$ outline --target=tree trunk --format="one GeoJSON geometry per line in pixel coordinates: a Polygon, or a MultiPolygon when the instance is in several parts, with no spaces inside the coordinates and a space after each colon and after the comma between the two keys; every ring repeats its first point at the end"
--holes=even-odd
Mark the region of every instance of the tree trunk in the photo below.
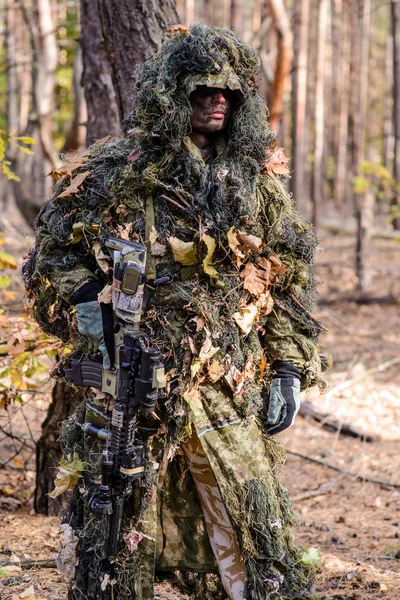
{"type": "Polygon", "coordinates": [[[400,230],[400,2],[392,0],[391,5],[391,12],[393,28],[393,111],[394,133],[395,142],[394,153],[393,176],[397,184],[397,188],[392,201],[392,208],[394,212],[393,225],[396,230],[400,230]]]}
{"type": "MultiPolygon", "coordinates": [[[[371,30],[371,18],[372,0],[361,0],[359,4],[361,21],[359,25],[360,39],[359,74],[357,100],[357,127],[355,131],[355,154],[354,173],[355,175],[365,156],[365,131],[367,119],[368,95],[369,51],[369,45],[371,30]]],[[[374,197],[371,192],[367,192],[363,198],[359,193],[356,198],[355,208],[357,225],[356,260],[356,274],[358,278],[358,289],[363,292],[369,284],[369,278],[367,268],[368,254],[373,225],[374,197]]]]}
{"type": "Polygon", "coordinates": [[[46,418],[42,425],[42,434],[36,445],[36,484],[34,498],[34,508],[36,513],[48,515],[59,515],[61,508],[67,504],[63,495],[55,499],[50,498],[47,494],[54,489],[54,481],[58,466],[62,455],[62,451],[58,440],[60,423],[71,414],[79,394],[74,393],[72,388],[65,383],[56,381],[52,394],[52,401],[46,418]]]}
{"type": "Polygon", "coordinates": [[[91,0],[80,0],[81,19],[81,31],[80,40],[82,51],[83,70],[82,79],[87,108],[87,119],[86,144],[90,146],[95,140],[101,139],[109,135],[119,138],[122,134],[117,99],[112,78],[112,70],[101,29],[101,23],[98,8],[98,3],[91,0]]]}
{"type": "Polygon", "coordinates": [[[304,213],[306,203],[305,192],[305,171],[307,155],[307,151],[305,140],[306,107],[307,91],[308,36],[310,0],[301,0],[295,7],[294,44],[294,61],[292,79],[292,157],[291,168],[292,172],[291,189],[298,209],[304,213]]]}
{"type": "Polygon", "coordinates": [[[244,0],[231,0],[230,28],[233,31],[238,35],[242,37],[243,36],[244,26],[243,1],[244,0]]]}
{"type": "Polygon", "coordinates": [[[13,164],[14,170],[22,181],[14,183],[13,190],[17,206],[28,223],[33,227],[34,221],[41,206],[51,187],[51,181],[46,177],[50,170],[60,164],[60,160],[55,150],[52,139],[52,125],[54,74],[57,65],[58,55],[52,11],[53,7],[50,0],[35,0],[32,11],[22,5],[23,14],[30,34],[33,58],[32,63],[32,113],[25,130],[18,129],[18,135],[24,135],[34,138],[38,143],[33,147],[34,155],[28,156],[18,153],[13,164]]]}
{"type": "Polygon", "coordinates": [[[269,108],[270,116],[269,118],[272,129],[278,133],[283,111],[283,97],[286,81],[286,77],[290,71],[292,62],[293,46],[293,36],[287,11],[283,0],[270,0],[269,5],[273,23],[277,36],[277,58],[271,92],[271,99],[269,108]]]}
{"type": "MultiPolygon", "coordinates": [[[[110,61],[112,78],[115,91],[120,120],[123,124],[129,112],[131,104],[134,70],[134,65],[142,63],[157,51],[168,28],[179,21],[176,13],[174,0],[163,0],[162,2],[155,0],[98,0],[104,46],[110,61]]],[[[81,24],[85,27],[84,19],[81,24]]]]}
{"type": "Polygon", "coordinates": [[[83,151],[86,145],[87,133],[86,125],[88,120],[86,103],[84,95],[84,90],[82,86],[82,72],[83,72],[81,47],[78,46],[74,57],[73,78],[74,100],[74,115],[72,123],[63,146],[62,153],[83,151]]]}
{"type": "Polygon", "coordinates": [[[325,79],[325,61],[326,39],[328,0],[320,0],[319,9],[318,34],[317,67],[317,76],[315,106],[315,137],[314,156],[312,186],[312,219],[315,227],[317,227],[319,222],[319,209],[323,200],[323,170],[324,148],[325,135],[324,134],[324,121],[325,109],[324,105],[325,79]]]}
{"type": "Polygon", "coordinates": [[[350,92],[351,34],[348,8],[343,5],[342,14],[342,24],[341,47],[339,79],[340,83],[340,92],[338,124],[338,141],[336,166],[336,173],[334,191],[334,197],[337,208],[341,211],[342,216],[344,216],[347,177],[349,172],[348,165],[348,131],[349,109],[350,92]]]}

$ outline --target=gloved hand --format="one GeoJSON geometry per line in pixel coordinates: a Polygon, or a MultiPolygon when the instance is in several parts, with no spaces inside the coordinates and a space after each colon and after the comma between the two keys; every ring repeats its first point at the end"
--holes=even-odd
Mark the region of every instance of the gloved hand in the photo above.
{"type": "Polygon", "coordinates": [[[110,369],[114,362],[114,329],[112,305],[98,302],[97,297],[102,288],[100,281],[96,280],[92,280],[85,284],[71,296],[71,302],[75,305],[77,320],[77,324],[79,332],[87,336],[94,345],[103,354],[103,368],[110,369]]]}
{"type": "Polygon", "coordinates": [[[272,366],[275,373],[273,376],[269,397],[268,412],[266,426],[269,434],[273,435],[281,432],[288,428],[293,424],[295,416],[300,408],[300,387],[301,373],[299,369],[289,363],[282,361],[275,361],[272,366]]]}

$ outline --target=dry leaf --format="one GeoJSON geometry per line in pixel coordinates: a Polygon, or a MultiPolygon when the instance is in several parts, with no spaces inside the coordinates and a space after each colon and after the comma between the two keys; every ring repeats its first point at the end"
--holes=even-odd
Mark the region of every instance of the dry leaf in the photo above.
{"type": "Polygon", "coordinates": [[[192,361],[190,368],[191,376],[191,378],[193,378],[199,373],[202,368],[204,364],[203,360],[197,357],[192,361]]]}
{"type": "Polygon", "coordinates": [[[248,290],[251,294],[256,295],[262,294],[267,288],[268,284],[268,274],[264,271],[257,269],[253,263],[248,263],[245,268],[239,275],[244,279],[244,289],[248,290]]]}
{"type": "Polygon", "coordinates": [[[262,379],[265,377],[266,373],[267,363],[268,365],[267,360],[263,352],[262,353],[260,358],[259,367],[259,378],[262,379]]]}
{"type": "Polygon", "coordinates": [[[220,379],[224,376],[225,370],[222,364],[217,360],[213,360],[211,364],[208,367],[208,371],[209,379],[214,383],[220,379]]]}
{"type": "Polygon", "coordinates": [[[251,303],[246,306],[240,308],[240,312],[237,312],[232,315],[232,317],[238,326],[245,335],[249,333],[255,321],[258,314],[258,309],[256,305],[251,303]]]}
{"type": "Polygon", "coordinates": [[[264,245],[263,241],[259,237],[239,231],[237,233],[237,238],[241,245],[242,245],[257,253],[261,252],[262,248],[264,245]]]}
{"type": "Polygon", "coordinates": [[[112,257],[107,253],[106,255],[104,252],[99,241],[96,240],[93,244],[92,248],[92,252],[94,255],[98,264],[103,272],[107,273],[112,266],[110,263],[112,257]]]}
{"type": "Polygon", "coordinates": [[[272,310],[274,305],[274,301],[272,297],[270,292],[268,290],[264,293],[259,295],[255,303],[257,307],[259,310],[260,316],[265,316],[269,314],[272,310]]]}
{"type": "Polygon", "coordinates": [[[156,243],[154,243],[151,247],[150,252],[152,256],[164,256],[166,252],[166,246],[162,244],[156,243]]]}
{"type": "Polygon", "coordinates": [[[17,269],[17,265],[16,260],[12,255],[7,253],[3,251],[0,251],[0,269],[9,268],[14,270],[17,269]]]}
{"type": "Polygon", "coordinates": [[[212,340],[211,335],[209,330],[205,328],[206,336],[206,338],[199,353],[199,357],[203,362],[206,360],[210,359],[219,349],[219,347],[214,347],[212,344],[212,340]]]}
{"type": "Polygon", "coordinates": [[[151,245],[152,245],[156,242],[158,235],[158,233],[154,225],[152,225],[149,236],[149,240],[151,245]]]}
{"type": "Polygon", "coordinates": [[[199,414],[203,409],[200,392],[197,388],[193,387],[194,388],[189,388],[184,391],[182,395],[184,399],[188,404],[194,414],[199,414]]]}
{"type": "Polygon", "coordinates": [[[67,490],[74,490],[79,478],[86,467],[86,463],[81,460],[76,452],[72,456],[70,455],[65,458],[63,457],[60,462],[59,469],[54,483],[56,488],[52,492],[48,494],[50,497],[55,498],[67,490]]]}
{"type": "Polygon", "coordinates": [[[211,266],[212,257],[214,253],[216,246],[216,242],[214,238],[206,234],[201,235],[201,240],[206,244],[207,248],[207,254],[203,261],[203,267],[204,273],[208,275],[212,278],[218,278],[218,273],[215,268],[211,266]]]}
{"type": "Polygon", "coordinates": [[[275,281],[277,275],[286,273],[287,269],[283,266],[280,260],[277,256],[272,255],[269,257],[269,261],[271,264],[270,278],[271,282],[275,281]]]}
{"type": "Polygon", "coordinates": [[[227,234],[228,244],[233,253],[236,257],[237,265],[241,266],[246,257],[240,248],[240,243],[238,239],[237,235],[234,230],[234,226],[232,226],[227,234]]]}
{"type": "Polygon", "coordinates": [[[167,35],[178,32],[184,34],[184,35],[188,35],[188,28],[181,24],[176,24],[167,30],[167,35]]]}
{"type": "Polygon", "coordinates": [[[271,177],[275,177],[277,175],[285,175],[290,172],[286,164],[290,159],[284,155],[284,148],[278,147],[267,159],[265,163],[265,167],[268,173],[271,177]]]}
{"type": "Polygon", "coordinates": [[[197,258],[195,252],[194,246],[194,242],[185,242],[175,237],[169,237],[168,241],[170,245],[174,256],[174,260],[180,263],[185,266],[194,266],[197,262],[197,258]]]}
{"type": "Polygon", "coordinates": [[[84,156],[76,156],[73,161],[65,163],[60,167],[51,171],[48,175],[54,179],[59,180],[65,176],[73,177],[73,172],[79,168],[89,159],[84,156]]]}
{"type": "Polygon", "coordinates": [[[60,194],[59,194],[57,198],[62,198],[71,196],[76,195],[80,193],[81,189],[80,189],[84,181],[91,173],[91,171],[85,171],[85,172],[77,175],[72,179],[70,185],[60,194]]]}
{"type": "Polygon", "coordinates": [[[203,316],[197,316],[193,318],[190,320],[196,323],[196,332],[198,332],[204,329],[206,322],[203,316]]]}
{"type": "Polygon", "coordinates": [[[122,238],[124,240],[129,241],[132,233],[133,227],[133,223],[124,223],[126,224],[118,225],[117,227],[118,237],[122,238]]]}
{"type": "Polygon", "coordinates": [[[97,297],[98,302],[101,303],[106,304],[110,304],[112,301],[112,285],[108,284],[101,290],[97,297]]]}

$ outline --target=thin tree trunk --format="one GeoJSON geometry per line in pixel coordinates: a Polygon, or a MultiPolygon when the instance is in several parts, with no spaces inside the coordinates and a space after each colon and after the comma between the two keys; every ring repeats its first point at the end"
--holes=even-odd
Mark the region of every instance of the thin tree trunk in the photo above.
{"type": "Polygon", "coordinates": [[[111,70],[118,108],[121,122],[127,127],[126,118],[130,110],[134,77],[134,66],[145,61],[157,51],[168,28],[179,21],[176,13],[174,0],[164,0],[160,2],[154,0],[98,0],[99,9],[104,43],[111,65],[111,70]]]}
{"type": "Polygon", "coordinates": [[[74,104],[74,115],[72,123],[63,146],[62,153],[81,151],[83,150],[86,144],[86,126],[88,117],[86,103],[84,95],[84,90],[82,86],[82,74],[83,70],[82,61],[82,53],[81,48],[79,45],[76,50],[74,59],[73,76],[74,104]]]}
{"type": "Polygon", "coordinates": [[[325,101],[324,97],[325,85],[325,67],[326,39],[328,0],[320,0],[319,9],[318,34],[317,67],[316,97],[315,100],[315,137],[314,156],[312,186],[312,219],[315,227],[317,227],[319,222],[319,211],[323,198],[323,169],[324,147],[325,138],[324,131],[325,101]]]}
{"type": "Polygon", "coordinates": [[[270,115],[269,119],[272,128],[277,134],[283,113],[283,97],[286,81],[286,77],[290,71],[292,62],[293,46],[293,36],[289,19],[284,0],[270,0],[269,4],[273,25],[277,35],[277,57],[273,83],[272,81],[271,100],[269,108],[270,115]]]}
{"type": "Polygon", "coordinates": [[[350,56],[351,46],[351,35],[348,6],[344,5],[342,12],[342,24],[341,47],[339,81],[340,79],[340,94],[339,113],[338,136],[337,163],[334,192],[334,197],[337,208],[341,211],[342,216],[344,216],[346,190],[347,178],[349,170],[348,165],[348,129],[349,111],[350,89],[350,66],[351,60],[350,56]]]}
{"type": "Polygon", "coordinates": [[[305,192],[305,171],[307,152],[305,141],[306,108],[307,94],[307,74],[308,52],[308,32],[309,22],[310,0],[302,0],[295,5],[294,48],[294,61],[292,79],[292,158],[291,167],[292,171],[291,188],[298,209],[304,213],[306,203],[305,192]]]}
{"type": "MultiPolygon", "coordinates": [[[[356,142],[354,172],[359,168],[365,155],[365,131],[367,119],[369,56],[369,51],[371,28],[371,18],[372,0],[360,0],[360,22],[359,26],[360,36],[360,55],[359,68],[358,105],[357,110],[358,118],[355,136],[356,142]]],[[[358,278],[358,287],[361,292],[367,288],[369,281],[369,276],[367,267],[369,246],[372,234],[374,203],[374,197],[370,191],[365,194],[356,195],[357,242],[356,247],[356,274],[358,278]]]]}
{"type": "Polygon", "coordinates": [[[391,0],[391,12],[393,27],[393,111],[394,133],[395,142],[394,153],[393,176],[397,184],[397,188],[392,203],[392,207],[394,211],[393,225],[396,230],[400,230],[400,1],[391,0]]]}
{"type": "Polygon", "coordinates": [[[186,21],[187,26],[189,26],[195,21],[196,17],[196,5],[195,0],[186,0],[186,21]]]}
{"type": "Polygon", "coordinates": [[[230,29],[240,36],[243,36],[244,28],[243,0],[231,0],[230,25],[230,29]]]}

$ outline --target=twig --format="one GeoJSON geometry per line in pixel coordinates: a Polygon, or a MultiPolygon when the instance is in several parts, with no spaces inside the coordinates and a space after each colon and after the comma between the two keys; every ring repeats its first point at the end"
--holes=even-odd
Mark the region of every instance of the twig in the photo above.
{"type": "Polygon", "coordinates": [[[160,198],[162,198],[170,202],[183,211],[188,210],[183,206],[179,204],[179,203],[165,195],[160,195],[160,198]]]}
{"type": "Polygon", "coordinates": [[[396,488],[400,488],[400,484],[387,482],[380,480],[367,476],[359,475],[350,471],[341,468],[326,462],[321,459],[316,459],[287,449],[287,453],[291,455],[296,456],[303,459],[326,467],[358,480],[372,483],[384,486],[396,488]]]}
{"type": "Polygon", "coordinates": [[[326,397],[327,401],[331,399],[335,394],[351,387],[366,378],[375,373],[382,372],[395,365],[400,363],[400,357],[396,357],[377,366],[367,370],[363,373],[347,381],[341,383],[335,386],[327,392],[326,397]]]}

